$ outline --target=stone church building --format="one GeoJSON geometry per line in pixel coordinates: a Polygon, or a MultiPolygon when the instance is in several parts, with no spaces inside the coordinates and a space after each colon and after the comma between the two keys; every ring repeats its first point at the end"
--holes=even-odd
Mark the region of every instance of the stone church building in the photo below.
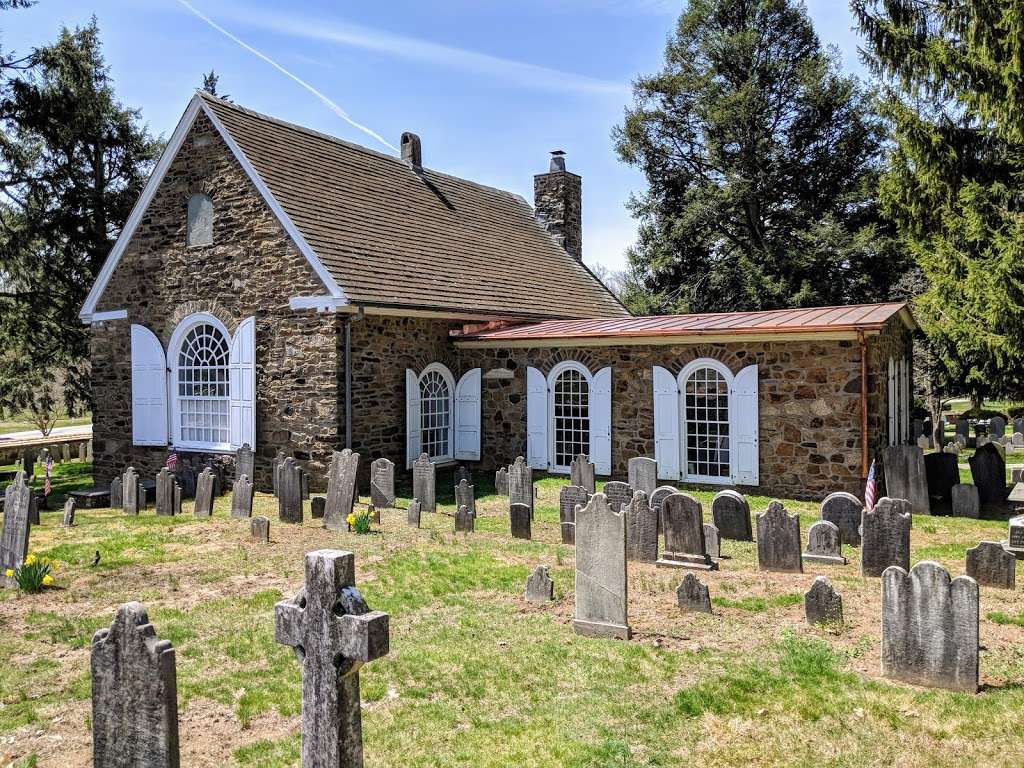
{"type": "Polygon", "coordinates": [[[903,304],[872,305],[709,315],[632,317],[582,263],[581,182],[556,152],[548,172],[535,176],[533,208],[522,197],[424,168],[419,137],[404,133],[398,159],[201,94],[194,95],[87,299],[80,316],[91,328],[96,482],[106,482],[129,465],[152,475],[173,449],[184,461],[232,463],[234,449],[247,442],[255,449],[257,483],[268,488],[272,457],[283,448],[321,478],[333,451],[349,445],[368,461],[384,455],[404,467],[423,451],[440,464],[462,463],[488,472],[522,454],[538,470],[564,474],[573,455],[587,453],[601,475],[623,477],[630,457],[655,456],[662,479],[709,487],[727,485],[764,494],[814,498],[840,489],[860,494],[870,458],[884,445],[909,441],[913,318],[903,304]]]}

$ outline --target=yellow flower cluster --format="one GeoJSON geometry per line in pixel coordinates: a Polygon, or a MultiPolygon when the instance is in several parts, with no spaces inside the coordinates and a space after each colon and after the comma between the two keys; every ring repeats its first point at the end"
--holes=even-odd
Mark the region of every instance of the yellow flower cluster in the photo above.
{"type": "Polygon", "coordinates": [[[347,522],[350,526],[355,524],[356,520],[356,516],[351,513],[347,516],[346,520],[347,522]]]}
{"type": "Polygon", "coordinates": [[[54,577],[48,574],[43,577],[42,582],[43,586],[50,586],[54,584],[54,577]]]}
{"type": "Polygon", "coordinates": [[[30,553],[24,560],[24,564],[28,566],[34,565],[37,559],[35,555],[30,553]]]}
{"type": "Polygon", "coordinates": [[[5,576],[8,578],[14,578],[16,572],[12,569],[8,568],[5,572],[5,576]]]}

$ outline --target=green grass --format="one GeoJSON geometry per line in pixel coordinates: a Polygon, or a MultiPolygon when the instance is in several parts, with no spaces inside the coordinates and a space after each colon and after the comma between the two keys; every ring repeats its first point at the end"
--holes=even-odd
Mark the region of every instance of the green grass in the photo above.
{"type": "Polygon", "coordinates": [[[752,612],[762,612],[774,608],[784,608],[803,603],[803,595],[795,593],[790,593],[773,596],[768,598],[750,596],[735,600],[721,597],[712,598],[712,604],[717,607],[737,609],[752,612]]]}
{"type": "Polygon", "coordinates": [[[998,625],[1012,625],[1024,627],[1024,613],[1013,615],[1008,615],[1002,612],[997,611],[986,614],[986,619],[998,625]]]}
{"type": "MultiPolygon", "coordinates": [[[[24,431],[37,430],[35,423],[26,415],[16,415],[0,422],[0,435],[24,431]]],[[[63,417],[56,420],[54,428],[85,425],[91,424],[92,419],[91,414],[78,417],[63,417]]]]}

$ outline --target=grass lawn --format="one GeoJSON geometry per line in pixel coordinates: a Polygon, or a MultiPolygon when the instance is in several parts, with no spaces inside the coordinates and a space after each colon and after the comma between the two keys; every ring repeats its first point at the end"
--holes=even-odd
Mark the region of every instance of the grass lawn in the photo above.
{"type": "MultiPolygon", "coordinates": [[[[314,520],[297,527],[277,523],[275,499],[258,494],[255,512],[272,518],[270,546],[248,543],[248,522],[228,519],[229,497],[218,499],[213,519],[196,520],[187,501],[179,518],[155,518],[152,509],[133,519],[111,510],[80,510],[74,530],[59,529],[60,512],[49,512],[32,534],[32,549],[63,561],[57,588],[37,596],[0,593],[0,765],[90,766],[89,640],[125,600],[143,601],[158,634],[176,647],[183,766],[297,766],[299,751],[300,671],[291,649],[273,643],[273,605],[302,585],[304,552],[327,547],[355,551],[358,584],[370,606],[391,616],[391,653],[361,671],[366,766],[432,766],[618,768],[665,766],[899,766],[1020,765],[1024,755],[1018,728],[1024,705],[1024,598],[1020,593],[981,588],[982,693],[975,696],[916,688],[879,679],[879,580],[859,577],[856,549],[846,548],[849,566],[810,566],[803,575],[758,573],[755,544],[724,541],[721,570],[701,576],[711,587],[715,616],[681,614],[673,593],[684,573],[629,564],[631,642],[581,638],[572,633],[573,548],[559,543],[557,499],[561,480],[541,480],[533,541],[513,541],[508,532],[507,499],[481,497],[476,534],[455,536],[450,515],[425,513],[423,530],[408,528],[404,510],[385,511],[378,532],[365,536],[325,531],[314,520]],[[827,574],[844,597],[846,626],[810,629],[803,621],[802,595],[817,574],[827,574]],[[529,605],[521,598],[527,574],[539,563],[550,565],[558,599],[547,606],[529,605]],[[98,568],[88,565],[97,549],[103,554],[98,568]]],[[[913,560],[934,559],[961,575],[967,546],[1006,537],[1006,521],[917,517],[913,529],[913,560]]],[[[786,506],[801,513],[803,533],[818,516],[816,504],[793,502],[786,506]]],[[[769,500],[754,497],[750,507],[761,511],[769,500]]],[[[711,493],[698,493],[707,514],[711,493]]]]}
{"type": "MultiPolygon", "coordinates": [[[[27,416],[16,416],[6,420],[0,421],[0,435],[37,429],[36,424],[27,416]]],[[[88,425],[92,420],[91,413],[80,417],[66,417],[58,419],[55,423],[54,428],[71,426],[88,425]]]]}

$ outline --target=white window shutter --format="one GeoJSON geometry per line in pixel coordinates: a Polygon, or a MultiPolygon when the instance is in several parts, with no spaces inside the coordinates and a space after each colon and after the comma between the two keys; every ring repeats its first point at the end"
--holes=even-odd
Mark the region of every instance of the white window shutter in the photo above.
{"type": "Polygon", "coordinates": [[[612,367],[604,367],[594,375],[591,387],[589,408],[590,414],[590,460],[595,466],[595,473],[601,475],[610,475],[612,470],[611,435],[612,407],[612,367]]]}
{"type": "Polygon", "coordinates": [[[668,370],[660,366],[653,366],[654,438],[658,479],[680,480],[680,427],[679,388],[677,380],[668,370]]]}
{"type": "Polygon", "coordinates": [[[734,380],[731,406],[733,414],[733,448],[735,452],[734,465],[736,474],[735,481],[738,485],[759,485],[759,422],[758,365],[751,365],[742,369],[736,376],[734,380]]]}
{"type": "Polygon", "coordinates": [[[411,468],[414,462],[419,456],[421,452],[421,431],[419,378],[414,370],[406,369],[406,402],[407,408],[406,412],[407,444],[407,468],[411,468]]]}
{"type": "Polygon", "coordinates": [[[250,317],[243,321],[237,329],[231,342],[229,357],[230,383],[230,439],[233,448],[237,448],[246,443],[255,450],[256,375],[255,370],[255,317],[250,317]]]}
{"type": "MultiPolygon", "coordinates": [[[[888,439],[889,445],[895,445],[897,441],[896,426],[896,387],[895,364],[894,360],[891,356],[888,360],[888,384],[887,388],[888,402],[888,439]]],[[[867,386],[867,382],[862,382],[862,387],[867,386]]]]}
{"type": "Polygon", "coordinates": [[[901,361],[903,369],[902,385],[903,387],[903,405],[901,413],[902,423],[902,443],[909,443],[911,436],[911,421],[910,417],[913,406],[911,379],[912,381],[912,368],[910,360],[904,357],[901,361]]]}
{"type": "Polygon", "coordinates": [[[481,430],[481,382],[482,374],[480,368],[474,368],[463,375],[457,384],[454,397],[455,425],[455,439],[454,458],[465,460],[480,460],[481,430]]]}
{"type": "Polygon", "coordinates": [[[527,367],[527,463],[531,468],[545,470],[549,469],[548,448],[548,393],[546,379],[539,369],[527,367]]]}
{"type": "Polygon", "coordinates": [[[167,390],[167,370],[165,353],[159,340],[153,332],[141,325],[131,324],[132,413],[133,445],[166,446],[168,441],[167,390]]]}

